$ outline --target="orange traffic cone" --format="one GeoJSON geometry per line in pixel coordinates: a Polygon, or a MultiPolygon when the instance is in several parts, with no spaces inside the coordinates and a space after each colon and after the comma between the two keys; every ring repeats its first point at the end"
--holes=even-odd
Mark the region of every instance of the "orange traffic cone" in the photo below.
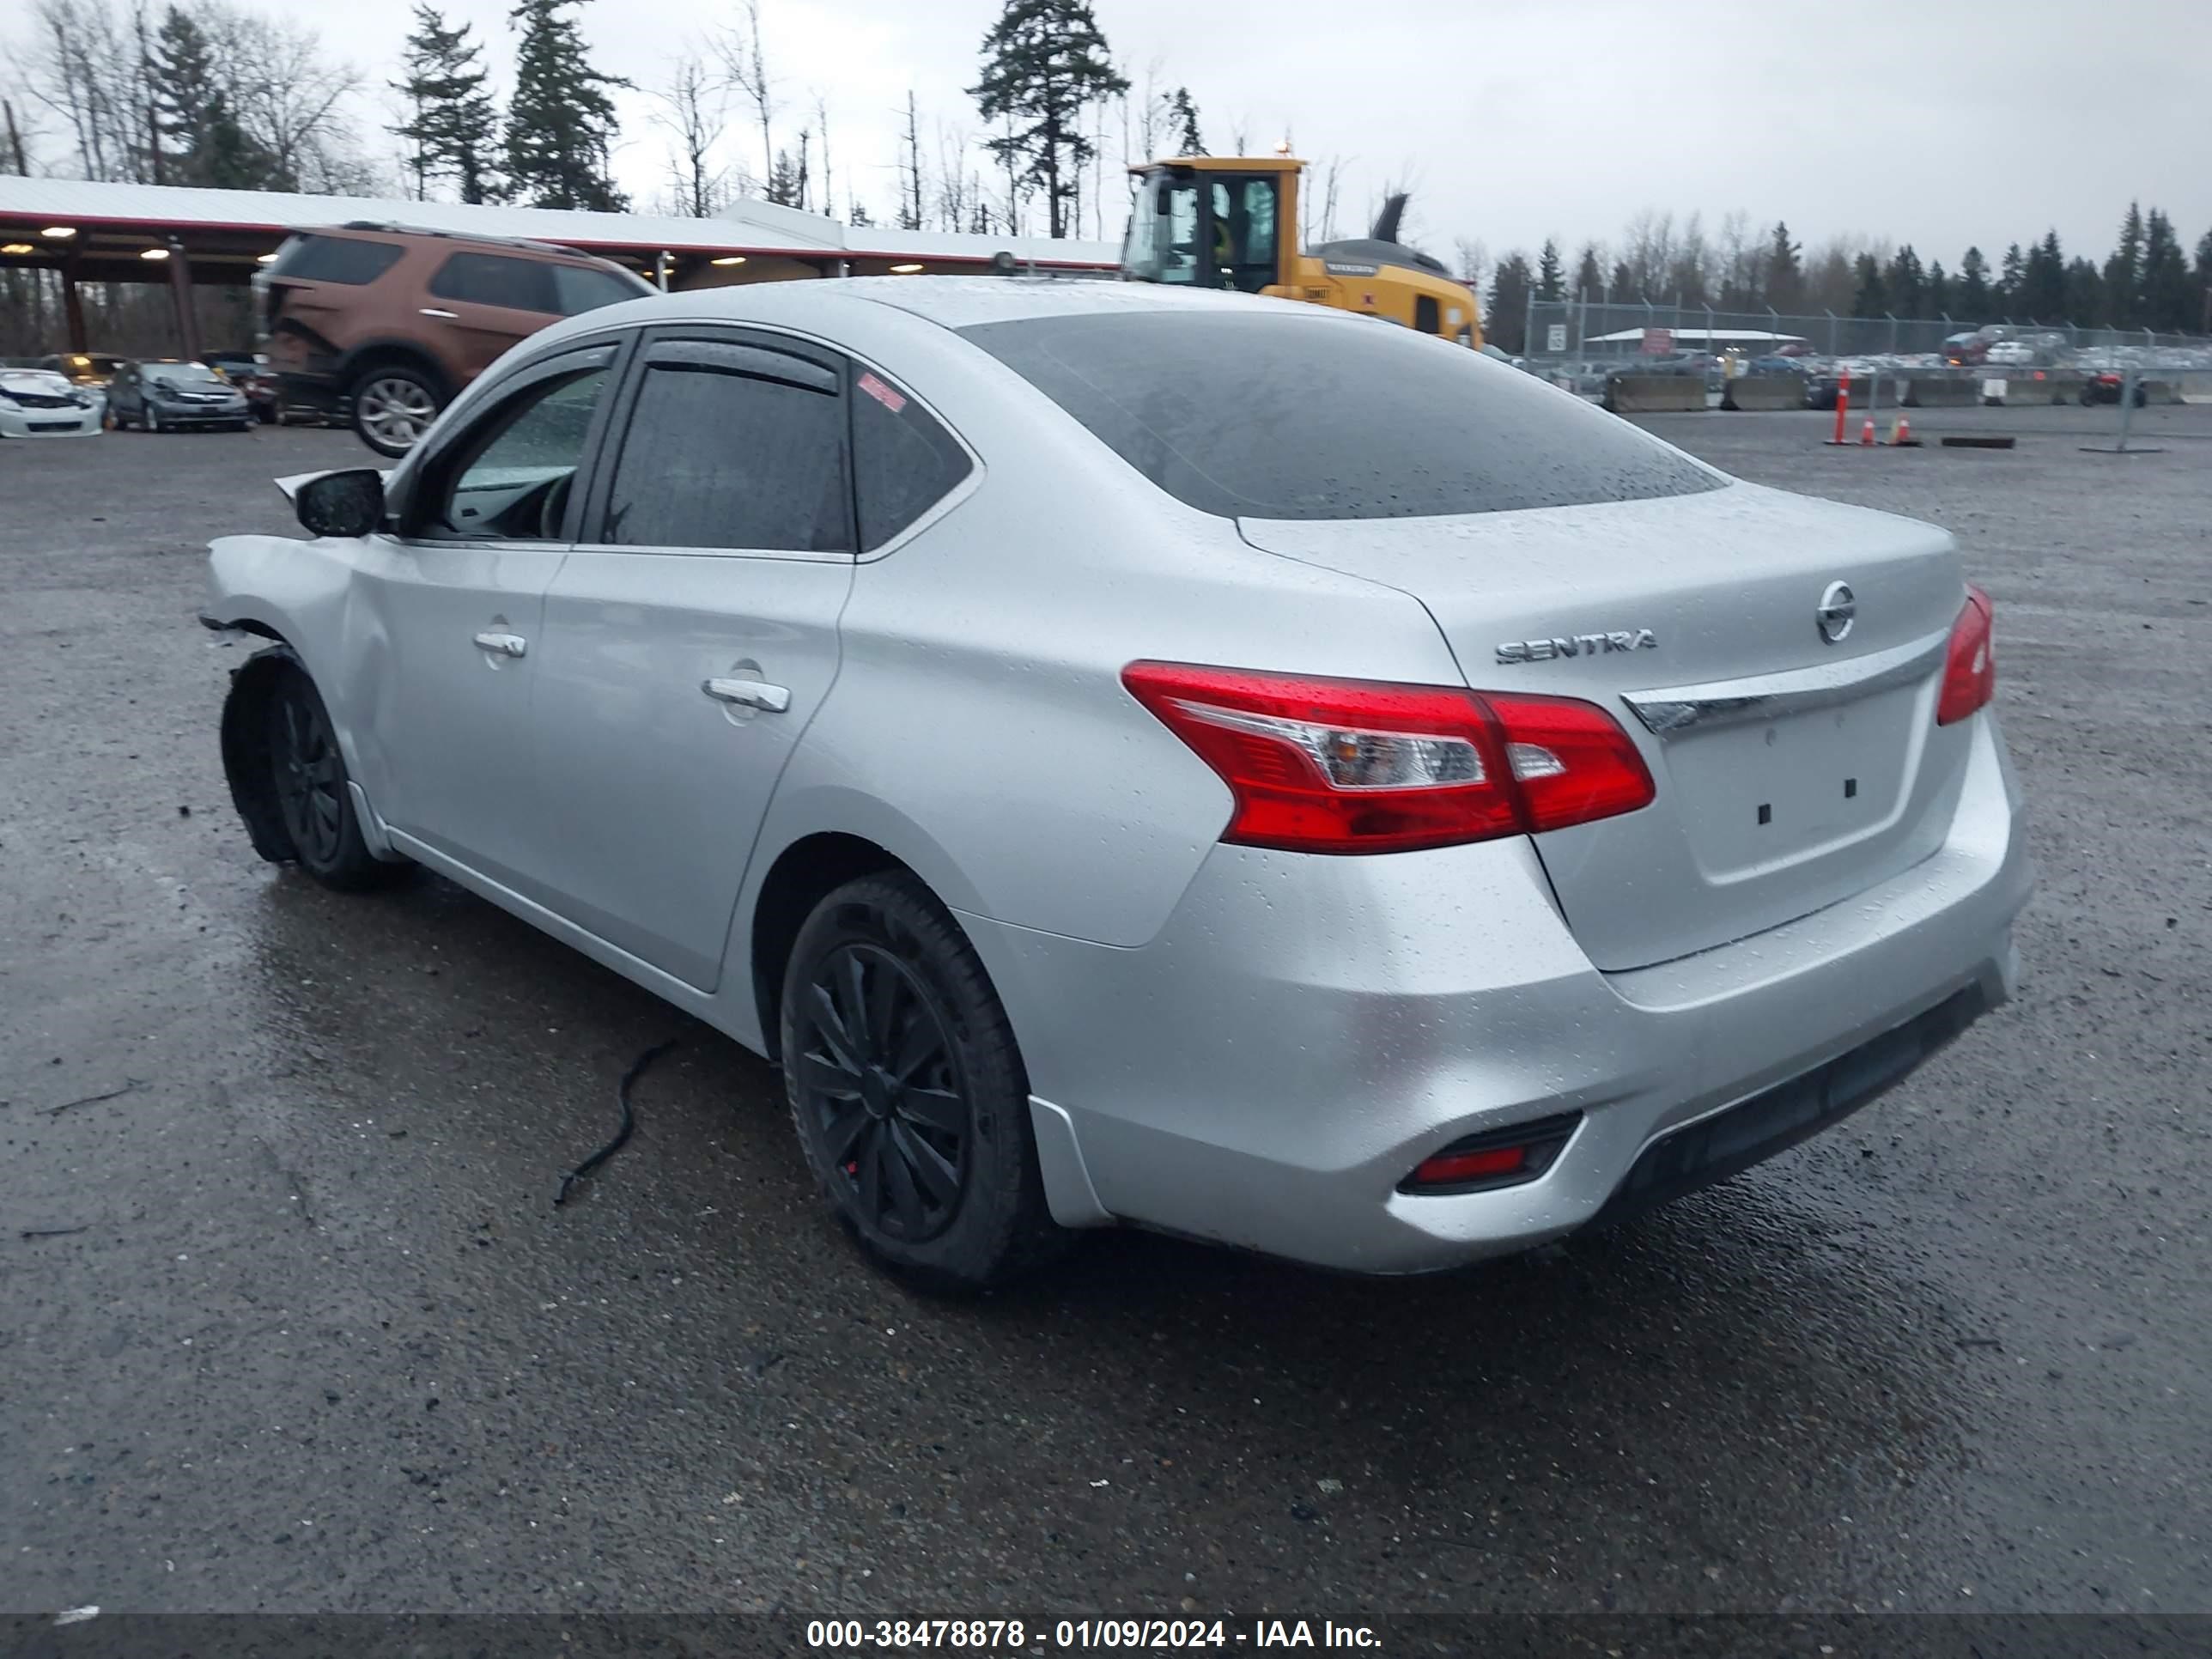
{"type": "Polygon", "coordinates": [[[1912,443],[1909,416],[1899,414],[1892,439],[1893,446],[1910,447],[1912,443]]]}
{"type": "Polygon", "coordinates": [[[1874,420],[1869,416],[1863,421],[1861,433],[1860,442],[1863,447],[1870,447],[1875,444],[1875,430],[1874,420]]]}

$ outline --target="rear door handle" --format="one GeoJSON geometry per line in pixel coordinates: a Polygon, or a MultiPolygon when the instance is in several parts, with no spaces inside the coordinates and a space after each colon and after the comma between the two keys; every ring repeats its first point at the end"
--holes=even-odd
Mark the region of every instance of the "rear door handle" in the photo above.
{"type": "Polygon", "coordinates": [[[526,640],[522,636],[510,633],[487,631],[476,634],[473,640],[477,646],[486,651],[517,659],[524,657],[526,651],[526,640]]]}
{"type": "Polygon", "coordinates": [[[448,320],[458,320],[458,314],[445,309],[431,307],[421,307],[418,314],[430,318],[448,320]]]}
{"type": "Polygon", "coordinates": [[[708,697],[724,703],[742,706],[772,713],[787,712],[792,698],[787,688],[753,679],[717,678],[705,680],[701,688],[708,697]]]}

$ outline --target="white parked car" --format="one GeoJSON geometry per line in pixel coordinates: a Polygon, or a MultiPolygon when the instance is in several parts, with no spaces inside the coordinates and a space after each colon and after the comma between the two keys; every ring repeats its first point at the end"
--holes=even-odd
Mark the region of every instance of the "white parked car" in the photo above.
{"type": "Polygon", "coordinates": [[[0,438],[98,435],[103,428],[104,398],[99,389],[77,386],[60,374],[44,369],[0,368],[0,438]]]}

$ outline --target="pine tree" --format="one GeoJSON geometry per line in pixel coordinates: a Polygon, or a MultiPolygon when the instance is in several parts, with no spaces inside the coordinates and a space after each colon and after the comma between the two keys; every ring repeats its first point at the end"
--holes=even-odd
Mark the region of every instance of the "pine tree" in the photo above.
{"type": "Polygon", "coordinates": [[[2065,305],[2065,263],[2057,234],[2052,228],[2041,241],[2032,246],[2026,255],[2017,304],[2029,319],[2048,322],[2062,319],[2065,305]]]}
{"type": "Polygon", "coordinates": [[[1766,302],[1778,311],[1789,311],[1803,301],[1803,273],[1798,245],[1792,240],[1786,222],[1777,222],[1766,256],[1766,302]]]}
{"type": "Polygon", "coordinates": [[[864,205],[856,198],[849,204],[848,222],[853,227],[864,228],[873,226],[873,222],[864,205]]]}
{"type": "Polygon", "coordinates": [[[1884,317],[1892,309],[1881,268],[1873,254],[1869,252],[1858,255],[1855,266],[1856,287],[1851,314],[1856,318],[1874,319],[1884,317]]]}
{"type": "Polygon", "coordinates": [[[1923,292],[1923,304],[1929,314],[1939,318],[1948,318],[1952,299],[1952,283],[1941,259],[1931,262],[1928,269],[1923,292]]]}
{"type": "Polygon", "coordinates": [[[414,176],[417,198],[427,198],[432,180],[449,180],[457,185],[462,202],[475,204],[500,198],[490,161],[498,138],[498,115],[488,87],[489,71],[482,64],[482,45],[471,40],[469,24],[450,27],[434,7],[419,0],[415,8],[416,27],[404,46],[404,79],[388,84],[406,100],[412,114],[407,123],[388,129],[410,144],[409,172],[414,176]]]}
{"type": "Polygon", "coordinates": [[[1909,243],[1901,246],[1893,257],[1883,278],[1890,312],[1904,317],[1920,317],[1925,303],[1923,271],[1916,252],[1909,243]]]}
{"type": "Polygon", "coordinates": [[[1993,309],[1992,300],[1988,283],[1986,261],[1978,246],[1968,246],[1962,258],[1959,277],[1957,305],[1963,319],[1978,326],[1989,320],[1993,309]]]}
{"type": "Polygon", "coordinates": [[[1199,114],[1187,87],[1178,86],[1168,100],[1167,116],[1170,131],[1176,141],[1176,155],[1182,156],[1200,156],[1207,154],[1200,131],[1199,114]]]}
{"type": "Polygon", "coordinates": [[[2118,243],[2103,266],[2103,287],[2106,312],[2112,325],[2123,328],[2142,326],[2145,226],[2138,202],[2131,201],[2123,222],[2118,243]]]}
{"type": "Polygon", "coordinates": [[[295,187],[295,181],[273,178],[273,159],[247,136],[232,112],[227,95],[218,90],[210,100],[200,144],[191,158],[192,180],[210,187],[242,190],[295,187]]]}
{"type": "Polygon", "coordinates": [[[155,182],[203,185],[205,158],[200,153],[207,143],[210,108],[219,91],[210,45],[198,21],[173,4],[167,9],[147,54],[145,70],[153,104],[149,118],[152,172],[155,182]]]}
{"type": "Polygon", "coordinates": [[[592,69],[575,21],[562,15],[581,0],[520,0],[509,15],[520,27],[514,89],[507,112],[505,134],[506,170],[516,197],[534,206],[603,211],[623,211],[629,204],[609,175],[609,158],[617,122],[609,91],[630,83],[592,69]]]}
{"type": "Polygon", "coordinates": [[[1585,243],[1579,252],[1575,282],[1577,294],[1585,298],[1601,297],[1604,278],[1596,248],[1594,244],[1585,243]]]}
{"type": "Polygon", "coordinates": [[[1639,298],[1632,266],[1624,258],[1614,264],[1610,283],[1606,291],[1610,302],[1617,304],[1629,303],[1639,298]]]}
{"type": "Polygon", "coordinates": [[[2086,258],[2077,257],[2069,261],[2065,268],[2063,289],[2063,313],[2067,319],[2079,325],[2092,326],[2100,324],[2105,307],[2102,280],[2096,264],[2086,258]]]}
{"type": "Polygon", "coordinates": [[[1565,272],[1561,253],[1555,238],[1547,238],[1540,252],[1535,296],[1540,301],[1554,302],[1563,299],[1565,292],[1565,272]]]}
{"type": "Polygon", "coordinates": [[[1483,315],[1485,336],[1503,350],[1514,354],[1524,350],[1528,302],[1535,279],[1527,254],[1516,250],[1500,260],[1494,270],[1490,291],[1483,315]]]}
{"type": "Polygon", "coordinates": [[[1096,152],[1085,131],[1085,112],[1096,101],[1128,90],[1128,81],[1115,69],[1088,0],[1006,0],[1003,15],[983,40],[983,76],[970,92],[986,124],[1004,119],[1007,130],[985,144],[1012,173],[1018,171],[1044,190],[1050,236],[1067,235],[1081,170],[1096,152]]]}
{"type": "Polygon", "coordinates": [[[2184,331],[2196,324],[2197,298],[2185,255],[2170,220],[2161,210],[2154,208],[2148,216],[2143,258],[2143,326],[2162,331],[2184,331]]]}
{"type": "Polygon", "coordinates": [[[778,149],[769,176],[763,185],[763,198],[770,204],[788,207],[799,207],[799,177],[798,169],[787,150],[778,149]]]}
{"type": "Polygon", "coordinates": [[[2021,307],[2026,266],[2026,259],[2019,243],[2008,245],[2002,263],[1991,299],[1996,307],[2008,315],[2021,307]]]}

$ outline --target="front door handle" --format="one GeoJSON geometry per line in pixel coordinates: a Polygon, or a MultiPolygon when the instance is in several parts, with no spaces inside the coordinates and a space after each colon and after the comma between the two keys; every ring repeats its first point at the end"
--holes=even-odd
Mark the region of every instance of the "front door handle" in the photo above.
{"type": "Polygon", "coordinates": [[[718,678],[705,680],[701,686],[704,694],[717,702],[773,713],[787,712],[792,700],[787,688],[753,679],[718,678]]]}
{"type": "Polygon", "coordinates": [[[418,314],[430,318],[447,320],[458,320],[458,314],[447,309],[430,307],[421,307],[418,314]]]}
{"type": "Polygon", "coordinates": [[[495,631],[476,633],[474,639],[475,645],[486,651],[516,659],[525,656],[526,650],[526,640],[516,634],[495,631]]]}

